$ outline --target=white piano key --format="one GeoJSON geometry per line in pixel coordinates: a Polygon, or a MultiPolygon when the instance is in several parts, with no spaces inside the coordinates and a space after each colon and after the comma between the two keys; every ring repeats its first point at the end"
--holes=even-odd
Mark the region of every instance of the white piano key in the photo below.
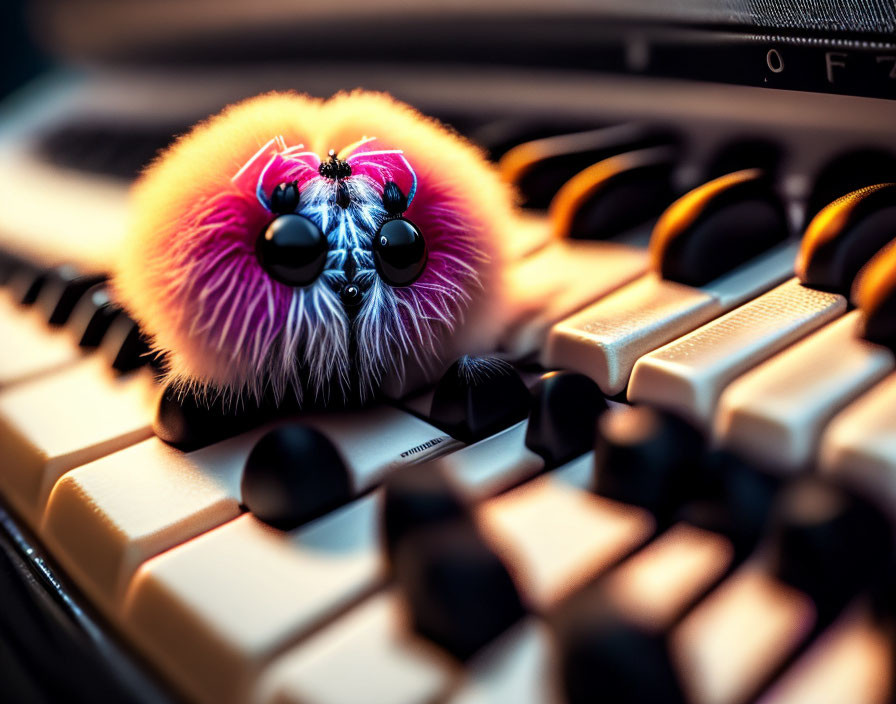
{"type": "Polygon", "coordinates": [[[345,461],[353,480],[355,489],[359,493],[379,483],[386,474],[402,465],[418,463],[447,453],[463,446],[460,442],[422,420],[400,410],[386,406],[381,406],[358,412],[339,412],[302,416],[300,420],[313,426],[325,433],[334,443],[345,461]]]}
{"type": "Polygon", "coordinates": [[[50,492],[57,480],[68,470],[150,437],[156,389],[149,371],[141,370],[122,376],[113,372],[101,356],[92,355],[56,371],[16,385],[0,392],[0,450],[5,458],[0,477],[0,490],[13,507],[34,527],[38,526],[50,492]]]}
{"type": "Polygon", "coordinates": [[[506,563],[525,601],[539,610],[548,609],[648,539],[654,529],[654,520],[647,511],[617,503],[582,490],[547,475],[477,506],[477,519],[490,543],[506,563]]]}
{"type": "Polygon", "coordinates": [[[829,628],[758,702],[762,704],[885,704],[891,701],[893,647],[890,640],[880,627],[875,624],[867,609],[854,607],[829,628]]]}
{"type": "Polygon", "coordinates": [[[494,435],[452,453],[442,460],[454,479],[474,497],[485,497],[492,496],[539,473],[544,467],[543,459],[528,449],[525,445],[527,421],[522,421],[494,435]]]}
{"type": "MultiPolygon", "coordinates": [[[[263,663],[291,642],[362,594],[372,591],[382,582],[386,571],[380,540],[381,491],[376,491],[304,527],[287,534],[267,527],[247,514],[144,562],[131,581],[121,618],[134,639],[181,688],[202,701],[241,701],[263,663]]],[[[517,574],[522,576],[531,565],[534,577],[527,578],[528,592],[542,598],[542,604],[559,597],[644,540],[654,528],[648,513],[616,504],[572,487],[588,461],[581,459],[558,470],[562,478],[544,476],[510,493],[517,495],[509,502],[499,497],[480,503],[478,511],[496,548],[505,556],[520,556],[517,574]],[[544,525],[530,522],[537,514],[544,525]],[[556,510],[562,521],[552,518],[556,510]]]]}
{"type": "Polygon", "coordinates": [[[96,175],[83,170],[64,169],[36,157],[32,148],[21,150],[5,150],[0,165],[0,189],[7,207],[0,209],[0,229],[6,247],[48,265],[73,264],[85,272],[110,271],[127,225],[128,209],[127,184],[120,179],[96,175]],[[46,192],[54,193],[53,203],[48,204],[45,197],[46,192]]]}
{"type": "Polygon", "coordinates": [[[401,704],[427,704],[443,696],[457,675],[458,666],[443,653],[423,639],[415,636],[407,629],[401,601],[394,593],[388,591],[373,596],[318,632],[280,656],[267,667],[260,679],[252,699],[253,704],[401,704]]]}
{"type": "Polygon", "coordinates": [[[896,374],[891,374],[855,400],[835,416],[822,435],[819,454],[819,463],[821,471],[849,484],[876,503],[896,519],[896,417],[892,411],[896,406],[896,374]]]}
{"type": "Polygon", "coordinates": [[[731,384],[721,396],[715,421],[715,435],[720,444],[764,465],[785,471],[796,471],[806,466],[815,456],[822,431],[834,414],[894,368],[894,355],[885,348],[867,342],[856,336],[861,315],[860,311],[852,311],[748,372],[731,384]]]}
{"type": "Polygon", "coordinates": [[[16,305],[10,298],[7,292],[1,291],[0,296],[0,339],[4,340],[0,348],[0,388],[30,379],[68,364],[82,356],[82,352],[64,331],[51,329],[37,310],[16,305]]]}
{"type": "Polygon", "coordinates": [[[648,259],[646,250],[619,243],[563,240],[553,242],[535,253],[512,265],[507,274],[507,305],[505,312],[509,327],[502,337],[501,346],[513,357],[520,358],[535,352],[542,346],[551,326],[562,319],[634,279],[646,271],[648,259]]]}
{"type": "Polygon", "coordinates": [[[815,622],[814,607],[807,596],[767,576],[754,566],[748,564],[739,569],[686,616],[670,635],[670,652],[687,700],[691,704],[740,704],[780,665],[809,634],[815,622]]]}
{"type": "Polygon", "coordinates": [[[638,359],[633,369],[627,394],[629,401],[649,403],[675,411],[703,428],[710,426],[720,396],[724,388],[739,375],[820,326],[845,312],[847,301],[842,295],[824,292],[802,286],[797,279],[792,279],[722,316],[638,359]]]}
{"type": "Polygon", "coordinates": [[[686,523],[678,523],[671,527],[612,571],[606,578],[607,595],[627,618],[649,630],[662,632],[722,576],[731,565],[734,555],[733,544],[722,535],[701,529],[686,523]]]}
{"type": "MultiPolygon", "coordinates": [[[[71,471],[56,484],[49,499],[40,534],[82,588],[105,609],[117,611],[132,574],[143,561],[239,515],[240,484],[244,463],[258,439],[272,427],[296,421],[288,419],[186,454],[175,450],[153,438],[71,471]]],[[[358,492],[365,490],[396,466],[417,462],[456,447],[458,443],[422,421],[393,408],[381,407],[334,416],[309,416],[300,418],[326,431],[343,456],[355,480],[358,492]]]]}
{"type": "Polygon", "coordinates": [[[510,629],[474,658],[469,664],[463,678],[451,696],[446,699],[446,704],[559,704],[556,692],[551,657],[552,641],[546,625],[535,617],[527,617],[510,629]]]}
{"type": "Polygon", "coordinates": [[[227,704],[248,701],[253,684],[265,663],[303,636],[380,587],[385,578],[385,565],[379,553],[378,494],[371,494],[293,532],[280,532],[245,514],[145,563],[134,577],[121,619],[125,631],[147,657],[180,689],[197,702],[227,704]]]}
{"type": "Polygon", "coordinates": [[[792,274],[796,245],[788,244],[774,250],[703,287],[695,288],[664,280],[650,273],[626,285],[552,327],[541,360],[546,367],[570,369],[589,375],[607,395],[616,395],[625,389],[635,362],[643,355],[771,288],[792,274]]]}

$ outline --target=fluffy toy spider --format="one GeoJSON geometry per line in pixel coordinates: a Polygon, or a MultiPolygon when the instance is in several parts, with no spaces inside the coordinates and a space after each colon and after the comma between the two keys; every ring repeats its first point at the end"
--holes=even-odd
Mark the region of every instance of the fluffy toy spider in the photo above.
{"type": "Polygon", "coordinates": [[[322,101],[295,94],[269,94],[235,104],[182,137],[147,170],[134,189],[133,221],[114,280],[117,297],[138,321],[167,362],[169,380],[181,388],[233,398],[313,394],[314,399],[369,398],[384,382],[400,388],[408,377],[432,376],[448,358],[488,348],[487,322],[496,304],[504,230],[512,224],[510,194],[474,148],[435,122],[384,95],[357,92],[322,101]]]}

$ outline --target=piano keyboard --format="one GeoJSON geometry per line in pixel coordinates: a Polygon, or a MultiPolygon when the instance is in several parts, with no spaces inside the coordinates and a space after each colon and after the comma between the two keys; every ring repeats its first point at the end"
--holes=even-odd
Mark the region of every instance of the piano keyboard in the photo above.
{"type": "MultiPolygon", "coordinates": [[[[135,324],[110,300],[103,277],[123,222],[125,176],[135,171],[125,143],[114,163],[76,158],[81,130],[102,141],[102,121],[68,120],[71,102],[52,85],[0,125],[0,186],[5,190],[0,222],[0,501],[4,560],[36,571],[68,621],[77,656],[60,644],[37,646],[22,635],[23,650],[44,654],[48,676],[69,676],[93,700],[275,704],[576,704],[595,701],[700,704],[883,704],[894,697],[893,527],[896,523],[896,334],[892,256],[880,253],[896,235],[894,189],[845,166],[860,147],[884,156],[896,149],[896,108],[855,98],[861,109],[843,111],[840,98],[688,84],[677,98],[605,80],[605,102],[546,131],[544,116],[468,114],[462,124],[521,190],[525,207],[507,278],[509,315],[496,354],[509,363],[484,380],[463,382],[451,369],[437,385],[351,411],[227,415],[165,392],[135,324]],[[50,114],[30,129],[22,121],[42,102],[50,114]],[[34,202],[46,190],[66,192],[61,202],[34,202]],[[293,449],[300,440],[316,448],[313,455],[293,449]]],[[[37,622],[0,611],[0,623],[26,631],[37,622]]],[[[439,113],[440,99],[418,85],[420,108],[439,113]]]]}

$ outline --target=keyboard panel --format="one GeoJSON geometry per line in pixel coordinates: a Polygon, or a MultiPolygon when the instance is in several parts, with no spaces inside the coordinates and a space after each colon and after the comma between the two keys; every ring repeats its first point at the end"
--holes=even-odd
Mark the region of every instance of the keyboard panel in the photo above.
{"type": "MultiPolygon", "coordinates": [[[[432,418],[433,388],[367,411],[282,418],[203,448],[183,453],[150,436],[158,388],[148,367],[124,374],[111,371],[107,354],[80,350],[67,329],[51,329],[37,310],[14,303],[0,296],[0,326],[10,343],[0,359],[0,442],[9,466],[0,473],[1,499],[31,531],[113,641],[121,641],[179,698],[201,702],[555,702],[577,702],[573,638],[558,624],[567,609],[611,609],[633,630],[669,644],[668,665],[683,691],[659,700],[730,704],[752,701],[881,701],[889,695],[892,636],[883,617],[855,595],[828,614],[819,598],[767,567],[768,535],[759,553],[745,547],[727,482],[739,472],[727,460],[666,483],[640,473],[675,496],[663,507],[632,489],[623,501],[610,497],[599,473],[664,469],[663,454],[640,446],[646,426],[558,467],[527,445],[528,421],[518,421],[471,443],[453,437],[432,418]],[[463,662],[414,627],[413,605],[385,547],[382,481],[433,459],[468,503],[472,524],[506,569],[527,613],[463,662]],[[245,507],[240,484],[247,458],[265,432],[299,421],[321,430],[342,455],[352,484],[346,504],[288,531],[266,526],[245,507]]],[[[515,362],[528,386],[552,368],[582,371],[618,400],[672,408],[712,432],[715,443],[745,464],[747,477],[776,486],[813,469],[869,499],[869,504],[892,512],[894,492],[893,352],[859,338],[861,311],[848,312],[845,295],[807,289],[791,278],[798,244],[792,241],[700,287],[659,278],[651,267],[647,225],[610,241],[562,241],[544,212],[526,212],[515,240],[501,353],[515,362]]],[[[788,198],[795,233],[802,232],[801,212],[819,168],[837,153],[870,139],[892,149],[891,120],[858,111],[853,124],[836,124],[842,112],[776,101],[764,112],[744,108],[756,94],[725,93],[711,100],[716,112],[692,117],[685,106],[694,86],[649,95],[609,82],[600,102],[577,101],[595,125],[647,116],[674,122],[687,147],[674,180],[680,194],[706,180],[719,148],[751,131],[788,146],[779,190],[788,198]]],[[[89,180],[71,193],[85,202],[83,229],[107,198],[115,211],[83,250],[53,245],[54,217],[0,223],[16,231],[0,245],[43,266],[71,260],[85,271],[104,270],[119,223],[122,183],[89,180]],[[26,244],[38,229],[44,237],[39,247],[26,244]]],[[[514,81],[489,97],[487,76],[468,85],[482,136],[514,81]]],[[[446,78],[434,72],[431,85],[407,80],[403,87],[425,109],[446,108],[446,78]]],[[[651,679],[651,670],[615,661],[620,682],[651,679]]],[[[736,496],[762,514],[769,499],[741,491],[736,496]]],[[[50,168],[44,163],[20,171],[25,185],[50,168]]],[[[48,182],[66,184],[79,176],[72,165],[48,182]]],[[[6,143],[3,154],[30,163],[19,147],[6,143]]],[[[635,649],[642,663],[654,664],[643,643],[635,649]]],[[[545,87],[544,97],[570,87],[562,82],[545,87]]],[[[609,415],[629,408],[611,401],[609,415]]]]}

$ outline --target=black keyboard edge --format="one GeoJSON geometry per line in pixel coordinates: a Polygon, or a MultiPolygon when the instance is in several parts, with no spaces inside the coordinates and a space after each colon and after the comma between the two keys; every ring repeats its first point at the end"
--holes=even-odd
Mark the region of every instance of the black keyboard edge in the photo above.
{"type": "Polygon", "coordinates": [[[80,606],[84,601],[58,576],[60,572],[50,563],[43,550],[0,503],[0,601],[0,679],[4,684],[4,700],[11,702],[49,702],[66,701],[74,704],[113,701],[123,704],[174,704],[178,699],[159,688],[158,678],[142,670],[128,652],[112,639],[110,628],[80,606]]]}

